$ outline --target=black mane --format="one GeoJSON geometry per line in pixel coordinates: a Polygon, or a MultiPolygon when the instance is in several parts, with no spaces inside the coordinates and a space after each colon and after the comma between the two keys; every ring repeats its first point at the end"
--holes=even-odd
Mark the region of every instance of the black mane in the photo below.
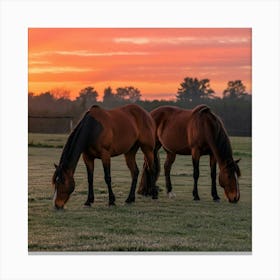
{"type": "Polygon", "coordinates": [[[59,165],[62,169],[66,169],[66,170],[71,167],[76,163],[71,161],[75,161],[76,158],[80,156],[81,152],[84,148],[84,143],[79,143],[79,146],[78,143],[83,137],[80,136],[84,133],[83,129],[85,122],[87,118],[88,112],[87,112],[82,119],[74,129],[71,133],[67,140],[67,141],[63,149],[60,160],[59,165]]]}
{"type": "Polygon", "coordinates": [[[207,114],[208,117],[211,123],[213,139],[213,143],[219,152],[219,155],[221,159],[226,161],[228,160],[232,160],[232,149],[229,137],[227,133],[223,123],[222,120],[207,107],[205,107],[199,112],[202,113],[207,114]]]}
{"type": "Polygon", "coordinates": [[[56,169],[53,176],[52,180],[52,184],[54,184],[59,181],[63,183],[64,182],[64,178],[62,170],[62,166],[56,166],[56,169]]]}
{"type": "Polygon", "coordinates": [[[60,160],[59,166],[64,170],[70,169],[75,170],[77,164],[80,156],[87,148],[90,143],[94,143],[103,128],[101,124],[90,115],[88,111],[82,119],[74,129],[68,138],[63,150],[60,160]]]}
{"type": "Polygon", "coordinates": [[[220,118],[215,115],[213,116],[215,116],[218,128],[215,142],[220,153],[221,158],[226,159],[231,159],[232,157],[232,149],[228,134],[227,133],[223,124],[220,118]]]}

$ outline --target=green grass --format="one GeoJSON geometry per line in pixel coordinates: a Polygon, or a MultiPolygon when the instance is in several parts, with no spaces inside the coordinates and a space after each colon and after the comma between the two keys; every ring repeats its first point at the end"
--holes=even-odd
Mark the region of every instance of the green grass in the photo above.
{"type": "MultiPolygon", "coordinates": [[[[52,205],[52,193],[51,180],[54,170],[53,163],[58,161],[67,135],[51,135],[29,134],[29,159],[28,225],[28,244],[30,252],[37,251],[43,252],[56,251],[183,251],[208,251],[212,252],[231,251],[252,251],[251,212],[251,193],[252,189],[251,180],[251,138],[231,137],[235,158],[241,157],[240,167],[242,174],[240,180],[241,198],[237,205],[228,203],[224,197],[222,189],[218,186],[218,192],[221,198],[220,204],[213,202],[210,193],[210,187],[211,183],[208,157],[202,157],[200,165],[199,193],[201,200],[197,202],[192,200],[192,188],[193,184],[191,160],[190,156],[177,156],[171,173],[174,191],[177,195],[175,199],[168,199],[165,192],[164,177],[162,172],[158,182],[161,189],[158,200],[154,201],[150,198],[137,195],[134,205],[126,205],[124,202],[129,192],[131,179],[123,155],[112,159],[112,178],[113,188],[116,198],[116,207],[107,207],[108,199],[107,188],[103,178],[103,172],[100,160],[96,160],[94,183],[95,193],[95,204],[90,208],[83,208],[87,195],[87,186],[86,171],[82,160],[79,161],[75,175],[76,187],[64,211],[54,211],[52,205]]],[[[139,151],[137,161],[140,170],[143,162],[142,155],[139,151]]],[[[161,150],[161,162],[163,163],[165,156],[161,150]]]]}

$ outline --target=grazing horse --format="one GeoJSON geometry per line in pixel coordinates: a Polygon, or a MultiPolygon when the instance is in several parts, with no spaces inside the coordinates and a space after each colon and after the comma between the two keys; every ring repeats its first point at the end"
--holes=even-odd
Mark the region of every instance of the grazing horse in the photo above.
{"type": "MultiPolygon", "coordinates": [[[[183,155],[192,155],[194,185],[193,190],[193,194],[194,200],[199,200],[197,184],[199,176],[199,160],[201,155],[210,155],[211,178],[212,182],[211,193],[214,201],[219,201],[216,186],[216,164],[218,163],[220,171],[219,176],[219,182],[224,191],[229,202],[237,202],[240,197],[238,178],[241,174],[238,165],[239,160],[235,161],[233,159],[230,141],[223,124],[219,117],[214,114],[206,105],[200,105],[191,110],[187,110],[171,106],[162,106],[152,111],[151,115],[156,124],[156,146],[154,151],[155,165],[155,175],[157,181],[160,170],[160,163],[158,155],[159,148],[163,147],[167,154],[164,166],[167,194],[172,198],[172,186],[170,178],[171,167],[175,160],[176,154],[183,155]]],[[[146,166],[144,162],[144,169],[141,181],[138,189],[138,193],[143,194],[151,194],[146,182],[149,176],[146,166]]]]}
{"type": "Polygon", "coordinates": [[[133,104],[107,111],[97,106],[92,106],[70,135],[63,150],[60,160],[59,165],[55,165],[55,171],[52,180],[54,187],[54,205],[56,209],[62,209],[69,198],[75,187],[74,174],[81,153],[86,166],[88,179],[88,197],[85,203],[86,206],[90,206],[94,201],[93,183],[94,161],[97,158],[102,160],[105,181],[107,185],[109,193],[109,205],[114,205],[115,201],[115,197],[111,186],[110,163],[110,158],[121,154],[125,154],[126,163],[131,173],[132,181],[129,195],[126,202],[130,203],[135,201],[135,192],[139,171],[135,159],[136,154],[140,146],[145,158],[146,164],[150,178],[149,187],[152,191],[152,198],[157,199],[157,190],[154,186],[154,172],[153,168],[154,156],[153,152],[155,144],[155,127],[154,122],[150,115],[143,109],[133,104]]]}

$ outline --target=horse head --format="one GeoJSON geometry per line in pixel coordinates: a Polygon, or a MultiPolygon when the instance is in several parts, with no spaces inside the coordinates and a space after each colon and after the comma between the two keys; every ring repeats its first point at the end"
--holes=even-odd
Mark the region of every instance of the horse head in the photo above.
{"type": "Polygon", "coordinates": [[[75,182],[73,176],[73,172],[67,170],[61,166],[57,166],[55,163],[55,171],[52,179],[52,183],[54,187],[54,198],[53,196],[54,207],[58,210],[63,208],[65,204],[68,200],[72,192],[74,191],[75,187],[75,182]]]}
{"type": "Polygon", "coordinates": [[[238,202],[240,195],[239,184],[238,179],[241,175],[238,163],[241,160],[239,159],[235,161],[233,160],[228,160],[223,168],[220,169],[219,178],[219,182],[221,186],[224,190],[226,196],[229,202],[234,203],[238,202]]]}

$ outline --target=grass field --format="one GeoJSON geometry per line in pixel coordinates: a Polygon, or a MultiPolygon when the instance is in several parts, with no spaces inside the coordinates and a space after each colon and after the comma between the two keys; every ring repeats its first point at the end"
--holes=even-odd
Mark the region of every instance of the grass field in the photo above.
{"type": "MultiPolygon", "coordinates": [[[[75,175],[76,188],[66,206],[64,211],[53,211],[52,199],[53,191],[50,181],[54,171],[53,162],[58,163],[62,151],[62,147],[67,139],[66,135],[29,134],[28,167],[28,240],[29,252],[104,251],[196,251],[203,252],[207,251],[216,252],[230,251],[247,252],[252,250],[251,213],[252,199],[251,170],[252,159],[251,150],[251,138],[231,137],[235,158],[243,158],[239,164],[242,174],[240,181],[241,198],[237,204],[229,204],[223,194],[223,190],[218,186],[218,193],[222,200],[218,203],[213,202],[210,193],[211,180],[208,157],[202,157],[200,165],[199,192],[201,201],[192,201],[192,188],[193,184],[191,158],[184,156],[178,156],[173,166],[171,177],[176,198],[168,199],[165,192],[164,179],[162,172],[157,184],[161,189],[158,200],[154,201],[150,198],[137,195],[134,205],[128,205],[124,203],[129,191],[131,179],[123,155],[112,159],[112,184],[116,199],[116,207],[107,207],[108,201],[107,187],[103,179],[103,171],[100,160],[96,160],[94,183],[95,193],[95,204],[90,208],[84,208],[83,205],[87,197],[87,186],[86,171],[82,160],[79,161],[75,175]]],[[[138,153],[137,162],[140,170],[143,162],[142,154],[138,153]]],[[[161,150],[161,162],[163,163],[165,156],[161,150]]]]}

